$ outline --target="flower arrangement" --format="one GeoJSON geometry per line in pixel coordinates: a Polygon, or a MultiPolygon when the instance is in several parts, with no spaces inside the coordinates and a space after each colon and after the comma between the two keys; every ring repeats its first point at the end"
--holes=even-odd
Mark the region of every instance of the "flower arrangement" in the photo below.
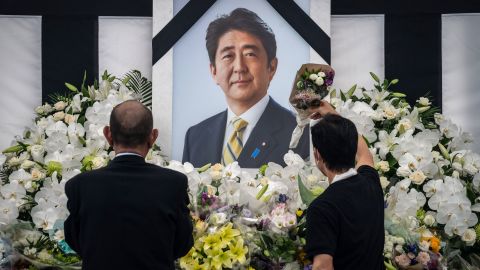
{"type": "MultiPolygon", "coordinates": [[[[69,83],[65,84],[72,92],[67,96],[53,95],[54,105],[45,104],[34,109],[37,115],[32,126],[26,129],[23,135],[16,138],[16,142],[0,155],[0,174],[2,181],[0,188],[0,228],[3,236],[11,241],[11,245],[16,252],[13,256],[20,257],[36,265],[79,266],[80,259],[68,246],[64,239],[63,222],[68,216],[66,205],[67,200],[64,189],[65,183],[76,174],[105,166],[115,154],[103,136],[102,129],[109,121],[110,112],[115,105],[128,99],[138,99],[147,105],[151,105],[151,83],[137,71],[133,71],[119,79],[105,72],[100,83],[96,81],[91,87],[84,84],[79,89],[69,83]]],[[[160,165],[164,165],[164,160],[156,146],[148,155],[147,161],[160,165]]]]}
{"type": "Polygon", "coordinates": [[[335,74],[332,68],[327,65],[308,64],[301,67],[297,74],[290,98],[291,104],[298,110],[305,110],[311,107],[319,107],[321,99],[328,95],[335,74]]]}
{"type": "MultiPolygon", "coordinates": [[[[385,195],[385,264],[388,269],[442,269],[447,265],[454,267],[478,267],[478,255],[480,251],[480,226],[478,220],[480,209],[480,156],[468,150],[473,138],[430,105],[430,100],[424,96],[411,105],[406,102],[405,95],[390,90],[399,80],[381,80],[372,73],[375,84],[373,89],[353,87],[347,91],[330,89],[326,98],[341,115],[352,120],[370,147],[385,195]]],[[[37,117],[34,123],[0,158],[2,184],[0,188],[0,240],[0,264],[14,256],[20,256],[38,265],[79,265],[79,259],[64,241],[62,224],[67,215],[64,187],[66,181],[78,173],[104,166],[113,155],[100,131],[107,122],[109,114],[114,105],[124,100],[135,98],[144,100],[145,93],[133,89],[148,89],[148,82],[135,73],[123,81],[105,73],[102,82],[78,89],[71,85],[72,95],[65,97],[57,96],[54,105],[42,105],[36,109],[37,117]]],[[[147,161],[184,173],[188,178],[195,243],[189,253],[179,261],[178,267],[184,269],[223,269],[227,268],[262,269],[300,269],[311,266],[304,253],[306,209],[310,202],[328,187],[326,179],[314,165],[291,151],[284,156],[286,168],[271,162],[257,170],[241,169],[236,162],[226,166],[209,164],[196,169],[191,164],[164,160],[157,148],[147,155],[147,161]]],[[[314,84],[321,77],[325,88],[330,78],[328,72],[319,75],[317,71],[307,72],[302,80],[314,84]]]]}

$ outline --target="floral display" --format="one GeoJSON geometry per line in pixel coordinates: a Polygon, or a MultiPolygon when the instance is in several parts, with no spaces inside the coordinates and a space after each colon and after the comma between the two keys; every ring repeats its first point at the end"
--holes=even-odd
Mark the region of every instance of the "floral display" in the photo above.
{"type": "Polygon", "coordinates": [[[297,110],[305,110],[310,107],[318,107],[321,99],[328,95],[330,87],[333,83],[335,73],[331,67],[327,65],[307,64],[308,65],[303,65],[297,74],[290,98],[290,101],[297,110]]]}
{"type": "MultiPolygon", "coordinates": [[[[469,150],[473,141],[471,136],[432,106],[428,97],[419,98],[415,104],[408,104],[403,94],[391,90],[399,80],[381,80],[372,73],[375,84],[373,89],[353,87],[347,91],[330,89],[325,99],[331,103],[341,115],[352,120],[372,152],[385,196],[385,232],[384,261],[387,269],[465,269],[479,266],[480,242],[480,155],[469,150]]],[[[1,174],[0,199],[0,265],[23,263],[37,266],[80,267],[79,257],[66,244],[63,232],[63,222],[68,215],[64,190],[65,183],[76,174],[105,166],[115,154],[102,135],[103,126],[107,124],[112,107],[127,99],[138,99],[148,105],[149,84],[135,71],[121,80],[105,73],[100,83],[78,89],[71,85],[72,94],[65,97],[57,96],[53,105],[44,104],[36,109],[37,116],[32,126],[0,155],[1,174]]],[[[270,162],[258,169],[241,169],[236,162],[225,166],[218,164],[208,164],[196,169],[189,163],[166,161],[156,146],[147,156],[146,161],[184,173],[188,180],[195,243],[187,255],[177,261],[177,267],[181,269],[310,269],[312,264],[305,255],[305,223],[308,205],[328,187],[328,180],[311,162],[290,151],[284,155],[285,167],[270,162]]],[[[329,78],[327,73],[311,72],[301,80],[327,85],[329,78]]]]}
{"type": "MultiPolygon", "coordinates": [[[[18,256],[39,266],[46,265],[70,266],[79,264],[79,257],[66,244],[63,231],[63,221],[68,217],[67,200],[64,189],[66,182],[78,173],[104,167],[115,154],[103,135],[103,127],[108,124],[111,111],[114,106],[126,100],[135,99],[141,100],[147,106],[151,105],[151,83],[137,71],[131,71],[121,80],[104,72],[102,81],[91,86],[82,85],[79,89],[69,83],[65,85],[71,90],[71,94],[64,96],[53,96],[54,105],[45,104],[35,109],[36,117],[33,124],[25,130],[23,135],[16,138],[16,142],[0,155],[1,175],[2,182],[0,188],[0,227],[2,234],[0,239],[9,239],[18,256]]],[[[162,166],[165,161],[156,147],[148,154],[147,161],[162,166]]],[[[0,258],[4,259],[7,241],[0,241],[0,258]]],[[[10,260],[4,260],[3,264],[8,264],[10,260]]]]}

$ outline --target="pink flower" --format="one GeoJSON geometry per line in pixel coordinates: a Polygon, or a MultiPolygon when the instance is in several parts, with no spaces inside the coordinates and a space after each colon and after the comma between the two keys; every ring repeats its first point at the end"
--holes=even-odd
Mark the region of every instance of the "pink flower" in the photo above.
{"type": "Polygon", "coordinates": [[[406,267],[410,265],[411,261],[409,257],[405,254],[401,254],[401,255],[395,257],[395,262],[401,267],[406,267]]]}
{"type": "Polygon", "coordinates": [[[416,259],[418,262],[425,266],[427,265],[430,260],[430,256],[427,252],[423,252],[423,251],[419,253],[416,259]]]}

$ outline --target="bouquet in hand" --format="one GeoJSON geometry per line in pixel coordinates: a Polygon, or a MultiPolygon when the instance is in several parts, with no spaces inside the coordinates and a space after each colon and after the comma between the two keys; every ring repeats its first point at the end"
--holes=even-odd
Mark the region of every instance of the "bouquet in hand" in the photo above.
{"type": "Polygon", "coordinates": [[[307,109],[320,106],[321,101],[329,92],[331,84],[332,85],[335,72],[330,66],[326,65],[308,63],[310,64],[303,64],[297,72],[292,88],[289,100],[291,105],[294,107],[297,113],[296,122],[297,120],[297,126],[293,132],[289,147],[291,149],[296,148],[304,129],[309,123],[309,113],[307,109]]]}
{"type": "Polygon", "coordinates": [[[313,64],[303,64],[296,75],[289,100],[293,107],[301,114],[305,115],[306,110],[311,107],[317,107],[320,105],[320,101],[328,94],[329,86],[333,85],[334,71],[329,65],[313,64]]]}

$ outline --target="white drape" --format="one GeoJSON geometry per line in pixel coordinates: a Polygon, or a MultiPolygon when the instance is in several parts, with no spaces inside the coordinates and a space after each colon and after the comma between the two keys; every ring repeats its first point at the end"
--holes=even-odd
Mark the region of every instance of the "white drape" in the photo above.
{"type": "Polygon", "coordinates": [[[480,154],[480,121],[477,119],[480,114],[480,37],[480,14],[458,14],[454,15],[442,15],[442,95],[443,113],[461,128],[466,131],[472,133],[475,141],[473,149],[471,149],[480,154]]]}
{"type": "Polygon", "coordinates": [[[139,70],[147,78],[152,79],[152,64],[151,66],[152,52],[151,38],[152,32],[152,19],[147,17],[143,18],[133,17],[99,17],[98,22],[98,29],[99,76],[102,76],[104,70],[108,70],[109,73],[120,76],[133,69],[139,70]]]}
{"type": "Polygon", "coordinates": [[[0,15],[0,72],[1,76],[0,83],[0,151],[11,145],[15,135],[21,135],[26,127],[30,126],[35,116],[34,111],[35,107],[41,105],[41,99],[42,95],[41,88],[42,84],[41,75],[41,17],[37,16],[4,16],[0,15]]]}
{"type": "Polygon", "coordinates": [[[383,79],[385,73],[384,54],[384,15],[346,15],[344,16],[332,16],[331,27],[332,66],[336,72],[333,86],[337,89],[347,90],[355,84],[369,88],[373,87],[373,80],[369,74],[370,70],[383,79]]]}

